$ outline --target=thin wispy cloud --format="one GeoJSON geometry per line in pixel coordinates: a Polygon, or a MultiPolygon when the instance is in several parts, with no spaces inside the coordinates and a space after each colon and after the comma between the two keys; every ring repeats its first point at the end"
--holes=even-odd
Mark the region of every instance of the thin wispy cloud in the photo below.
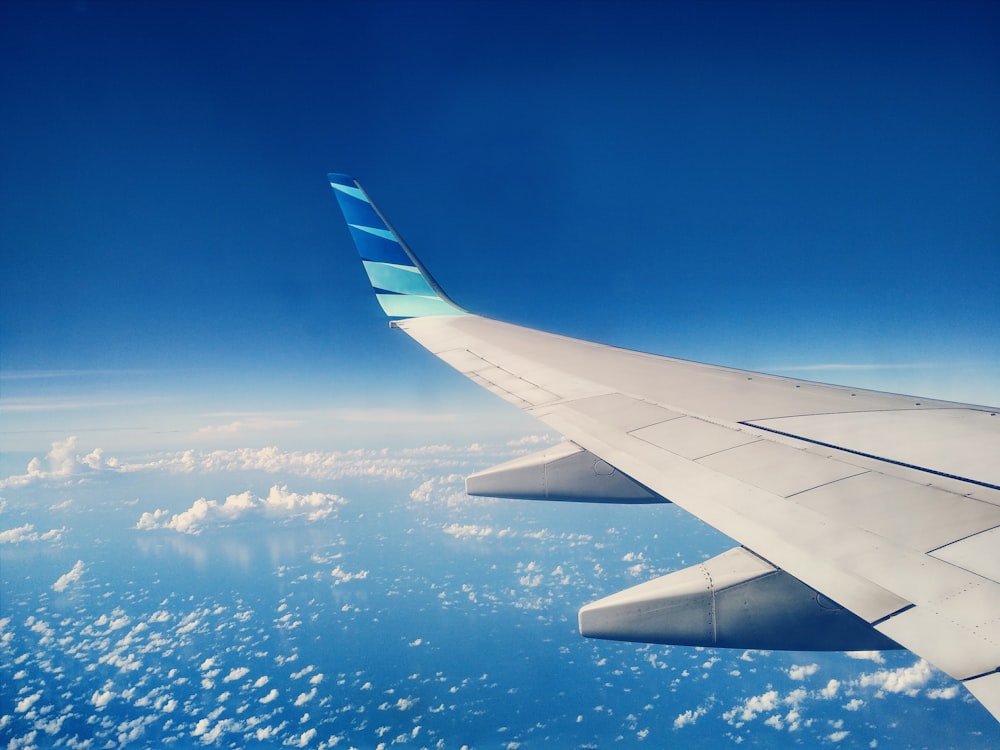
{"type": "Polygon", "coordinates": [[[817,363],[790,365],[776,365],[765,369],[769,371],[794,372],[829,372],[852,371],[877,371],[898,370],[929,369],[942,366],[935,363],[843,363],[829,362],[827,363],[817,363]]]}
{"type": "Polygon", "coordinates": [[[195,439],[207,439],[225,436],[234,436],[259,432],[273,432],[296,428],[302,424],[301,420],[260,417],[241,419],[220,425],[211,425],[200,428],[191,435],[195,439]]]}
{"type": "Polygon", "coordinates": [[[33,413],[56,412],[91,410],[141,406],[153,404],[163,400],[153,397],[138,397],[119,399],[77,399],[47,398],[4,399],[0,400],[0,410],[10,413],[33,413]]]}
{"type": "Polygon", "coordinates": [[[108,369],[78,369],[54,370],[17,370],[0,372],[0,381],[37,380],[63,379],[68,378],[111,377],[123,377],[147,375],[153,374],[153,370],[129,369],[118,370],[108,369]]]}
{"type": "Polygon", "coordinates": [[[467,419],[467,415],[461,415],[456,413],[415,411],[384,408],[372,408],[368,409],[334,409],[329,412],[330,416],[340,420],[352,422],[401,423],[446,423],[455,422],[461,419],[467,419]]]}

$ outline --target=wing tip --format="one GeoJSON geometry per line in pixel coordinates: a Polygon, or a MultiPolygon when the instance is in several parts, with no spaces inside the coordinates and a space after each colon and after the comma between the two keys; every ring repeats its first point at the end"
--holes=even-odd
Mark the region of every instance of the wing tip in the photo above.
{"type": "Polygon", "coordinates": [[[326,175],[336,197],[379,303],[388,318],[395,319],[449,315],[465,315],[469,313],[453,302],[389,223],[354,177],[344,173],[330,172],[326,175]]]}

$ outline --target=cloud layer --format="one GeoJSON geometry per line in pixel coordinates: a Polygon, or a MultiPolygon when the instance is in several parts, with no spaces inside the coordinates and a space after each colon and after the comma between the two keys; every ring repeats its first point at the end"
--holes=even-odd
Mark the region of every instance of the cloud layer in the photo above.
{"type": "Polygon", "coordinates": [[[77,437],[71,436],[65,440],[54,442],[45,458],[32,458],[23,474],[12,475],[0,481],[0,489],[21,487],[38,482],[72,483],[97,473],[171,472],[181,473],[260,472],[271,474],[284,474],[321,480],[353,478],[388,479],[428,479],[430,473],[436,478],[443,474],[466,474],[477,468],[524,454],[551,440],[543,436],[530,436],[506,445],[485,446],[477,443],[464,446],[438,444],[393,450],[383,449],[363,449],[344,451],[287,451],[275,446],[221,450],[189,450],[156,453],[138,458],[107,456],[100,447],[84,452],[77,449],[77,437]]]}

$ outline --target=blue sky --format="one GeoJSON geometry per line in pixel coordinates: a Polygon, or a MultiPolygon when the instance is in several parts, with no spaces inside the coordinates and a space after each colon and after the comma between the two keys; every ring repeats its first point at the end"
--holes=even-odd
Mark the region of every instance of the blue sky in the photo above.
{"type": "Polygon", "coordinates": [[[454,299],[467,307],[511,321],[642,349],[743,367],[975,402],[1000,402],[1000,310],[995,292],[1000,264],[1000,92],[999,8],[993,3],[389,3],[222,3],[6,2],[0,8],[0,73],[6,135],[0,155],[0,220],[4,265],[0,287],[1,449],[37,450],[55,440],[96,430],[120,448],[187,444],[192,436],[286,446],[376,444],[388,433],[403,441],[473,431],[460,414],[503,432],[533,428],[386,328],[324,177],[331,170],[355,174],[454,299]]]}
{"type": "MultiPolygon", "coordinates": [[[[468,501],[461,476],[547,443],[546,428],[472,384],[386,326],[325,177],[329,170],[354,174],[452,297],[465,307],[513,322],[674,356],[929,396],[1000,405],[1000,47],[1000,5],[963,2],[31,2],[0,2],[0,259],[0,541],[9,575],[0,626],[8,652],[28,654],[15,712],[19,731],[111,700],[104,652],[72,702],[56,695],[34,615],[77,642],[106,615],[155,625],[166,605],[180,630],[202,605],[218,615],[241,591],[262,589],[259,609],[232,638],[280,637],[292,562],[305,613],[314,595],[372,597],[357,619],[357,632],[378,639],[371,615],[406,625],[394,655],[428,638],[427,676],[446,665],[457,687],[466,676],[433,618],[439,592],[488,622],[477,639],[525,637],[500,686],[530,683],[546,708],[554,686],[572,702],[582,674],[588,696],[643,707],[635,727],[625,709],[585,735],[656,729],[650,737],[715,747],[720,736],[762,746],[823,742],[848,747],[990,744],[998,726],[962,690],[914,655],[759,655],[666,651],[579,639],[573,617],[584,602],[722,550],[730,543],[671,506],[632,508],[468,501]],[[492,617],[540,598],[533,629],[505,629],[492,617]],[[214,554],[235,561],[188,577],[177,560],[211,560],[214,554]],[[651,670],[672,676],[669,696],[651,670]]],[[[191,662],[171,690],[195,698],[204,667],[191,662]]],[[[309,631],[302,650],[331,661],[330,693],[340,657],[309,631]]],[[[174,720],[189,740],[215,694],[174,720]]],[[[159,691],[166,662],[155,653],[144,664],[159,691]]],[[[408,667],[384,684],[402,691],[412,681],[408,667]]],[[[347,660],[368,661],[372,649],[350,648],[347,660]]],[[[536,724],[530,710],[517,720],[529,737],[536,724]]],[[[215,620],[200,650],[219,644],[215,620]]],[[[112,674],[123,703],[128,677],[112,674]]],[[[526,704],[503,698],[512,714],[526,704]]]]}

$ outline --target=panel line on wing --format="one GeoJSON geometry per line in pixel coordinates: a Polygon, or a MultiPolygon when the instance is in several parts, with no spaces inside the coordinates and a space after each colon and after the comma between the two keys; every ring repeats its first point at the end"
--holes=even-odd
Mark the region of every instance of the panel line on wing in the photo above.
{"type": "Polygon", "coordinates": [[[559,396],[530,380],[496,364],[469,349],[455,349],[438,353],[439,357],[478,384],[505,398],[523,409],[549,404],[561,400],[559,396]]]}
{"type": "MultiPolygon", "coordinates": [[[[991,532],[996,532],[1000,527],[1000,523],[994,526],[976,531],[947,543],[928,551],[934,557],[938,552],[954,545],[958,545],[991,532]]],[[[952,560],[941,558],[953,564],[957,564],[952,560]]],[[[961,564],[957,566],[963,567],[961,564]]]]}
{"type": "Polygon", "coordinates": [[[808,443],[838,450],[855,455],[938,476],[984,487],[989,489],[1000,490],[1000,485],[961,476],[898,460],[888,458],[867,452],[848,448],[831,443],[768,427],[763,426],[757,422],[740,422],[742,425],[762,430],[786,437],[804,441],[808,443]]]}
{"type": "Polygon", "coordinates": [[[990,676],[995,674],[1000,673],[1000,666],[999,666],[991,670],[986,671],[980,674],[974,675],[963,679],[962,681],[965,682],[970,680],[974,680],[990,676]]]}
{"type": "Polygon", "coordinates": [[[629,432],[629,434],[638,439],[687,459],[696,460],[753,442],[758,442],[759,438],[751,434],[718,425],[690,416],[683,417],[662,422],[629,432]]]}
{"type": "Polygon", "coordinates": [[[845,477],[834,478],[823,482],[818,483],[813,486],[788,494],[785,498],[791,500],[810,492],[835,485],[847,479],[871,473],[869,469],[862,469],[856,473],[845,477]]]}
{"type": "Polygon", "coordinates": [[[881,624],[896,616],[901,614],[915,607],[917,605],[910,603],[896,611],[886,615],[870,623],[873,627],[881,624]]]}
{"type": "Polygon", "coordinates": [[[995,525],[990,528],[984,528],[980,531],[955,540],[947,544],[939,546],[928,553],[933,557],[972,573],[1000,583],[1000,560],[995,553],[1000,537],[1000,525],[995,525]]]}

